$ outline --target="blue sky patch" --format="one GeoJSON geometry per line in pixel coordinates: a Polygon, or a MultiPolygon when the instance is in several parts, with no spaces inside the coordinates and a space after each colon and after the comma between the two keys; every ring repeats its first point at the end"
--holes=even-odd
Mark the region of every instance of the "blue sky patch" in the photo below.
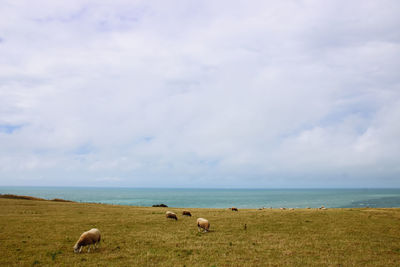
{"type": "Polygon", "coordinates": [[[94,149],[92,145],[87,143],[88,144],[84,144],[80,146],[76,149],[74,151],[75,154],[79,155],[83,155],[91,153],[93,150],[94,149]]]}
{"type": "Polygon", "coordinates": [[[0,124],[0,133],[2,133],[11,134],[17,130],[21,129],[24,126],[22,125],[18,125],[4,124],[0,124]]]}

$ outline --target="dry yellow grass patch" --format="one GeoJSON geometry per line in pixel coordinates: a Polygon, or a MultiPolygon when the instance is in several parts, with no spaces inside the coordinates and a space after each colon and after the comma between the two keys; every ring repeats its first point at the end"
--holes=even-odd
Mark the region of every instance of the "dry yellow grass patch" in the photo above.
{"type": "Polygon", "coordinates": [[[400,261],[400,209],[362,209],[296,210],[292,211],[272,210],[241,210],[235,212],[225,209],[190,209],[193,217],[181,216],[183,209],[173,208],[152,208],[61,202],[12,199],[0,199],[0,266],[41,266],[46,265],[71,266],[270,266],[398,266],[400,261]],[[73,254],[73,246],[81,233],[92,228],[98,228],[102,233],[103,244],[94,253],[73,254]],[[196,224],[197,217],[207,218],[211,225],[210,233],[199,233],[196,224]],[[165,213],[167,209],[178,213],[178,221],[165,219],[165,213]]]}

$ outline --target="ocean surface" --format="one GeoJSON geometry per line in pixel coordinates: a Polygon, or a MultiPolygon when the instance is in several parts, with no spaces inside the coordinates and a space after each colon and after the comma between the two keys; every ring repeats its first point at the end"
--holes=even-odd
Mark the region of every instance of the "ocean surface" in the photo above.
{"type": "Polygon", "coordinates": [[[12,194],[33,196],[47,199],[60,198],[80,202],[104,203],[111,204],[139,206],[150,206],[163,203],[171,207],[216,208],[225,208],[234,206],[240,208],[255,208],[268,207],[277,208],[283,207],[290,208],[304,208],[308,207],[313,208],[324,206],[330,208],[376,207],[400,207],[400,189],[170,189],[136,188],[98,188],[76,187],[0,187],[0,194],[12,194]]]}

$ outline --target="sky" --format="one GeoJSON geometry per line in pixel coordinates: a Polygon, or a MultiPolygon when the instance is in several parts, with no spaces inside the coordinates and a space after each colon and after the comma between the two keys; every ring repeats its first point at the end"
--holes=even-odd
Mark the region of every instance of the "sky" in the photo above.
{"type": "Polygon", "coordinates": [[[97,1],[80,0],[58,1],[1,0],[0,11],[0,185],[220,188],[275,188],[400,187],[400,0],[314,1],[213,1],[148,1],[97,1]]]}

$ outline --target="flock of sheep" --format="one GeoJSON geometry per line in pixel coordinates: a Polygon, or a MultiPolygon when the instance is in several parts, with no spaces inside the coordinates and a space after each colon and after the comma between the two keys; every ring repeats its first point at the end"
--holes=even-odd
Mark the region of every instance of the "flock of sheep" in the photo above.
{"type": "MultiPolygon", "coordinates": [[[[74,252],[79,254],[84,246],[88,246],[88,252],[90,252],[90,249],[92,245],[95,250],[99,244],[101,240],[101,235],[99,230],[95,228],[92,229],[83,233],[82,234],[74,246],[74,252]]],[[[197,223],[198,231],[207,232],[209,231],[210,224],[208,220],[203,218],[198,218],[196,222],[197,223]]],[[[166,214],[166,218],[170,218],[173,219],[178,220],[176,213],[167,210],[166,214]]],[[[184,210],[181,215],[187,216],[191,216],[191,215],[190,211],[184,210]]],[[[236,207],[231,209],[236,211],[237,211],[236,207]]]]}
{"type": "MultiPolygon", "coordinates": [[[[198,218],[196,222],[197,222],[198,231],[208,232],[209,230],[210,224],[208,220],[203,218],[198,218]]],[[[169,211],[167,211],[166,214],[166,218],[170,218],[173,219],[178,220],[176,213],[169,211]]],[[[184,210],[182,213],[182,215],[187,216],[191,216],[191,215],[190,211],[184,210]]]]}
{"type": "MultiPolygon", "coordinates": [[[[90,247],[92,246],[96,249],[101,239],[101,235],[99,230],[95,228],[83,233],[80,237],[76,243],[74,247],[74,253],[80,253],[84,246],[88,246],[88,252],[90,252],[90,247]]],[[[196,222],[199,232],[208,232],[209,230],[210,224],[208,220],[203,218],[198,218],[196,222]]],[[[176,213],[170,211],[166,211],[166,218],[178,220],[176,213]]],[[[190,211],[184,210],[181,215],[188,216],[192,217],[190,211]]],[[[232,206],[231,210],[236,212],[239,210],[232,206]]],[[[318,209],[326,210],[325,206],[320,206],[322,207],[318,209]]],[[[244,229],[246,229],[248,225],[244,224],[244,229]]],[[[280,208],[281,210],[285,210],[287,208],[280,208]]],[[[294,210],[293,208],[288,210],[294,210]]],[[[263,207],[259,209],[264,209],[263,207]]]]}

